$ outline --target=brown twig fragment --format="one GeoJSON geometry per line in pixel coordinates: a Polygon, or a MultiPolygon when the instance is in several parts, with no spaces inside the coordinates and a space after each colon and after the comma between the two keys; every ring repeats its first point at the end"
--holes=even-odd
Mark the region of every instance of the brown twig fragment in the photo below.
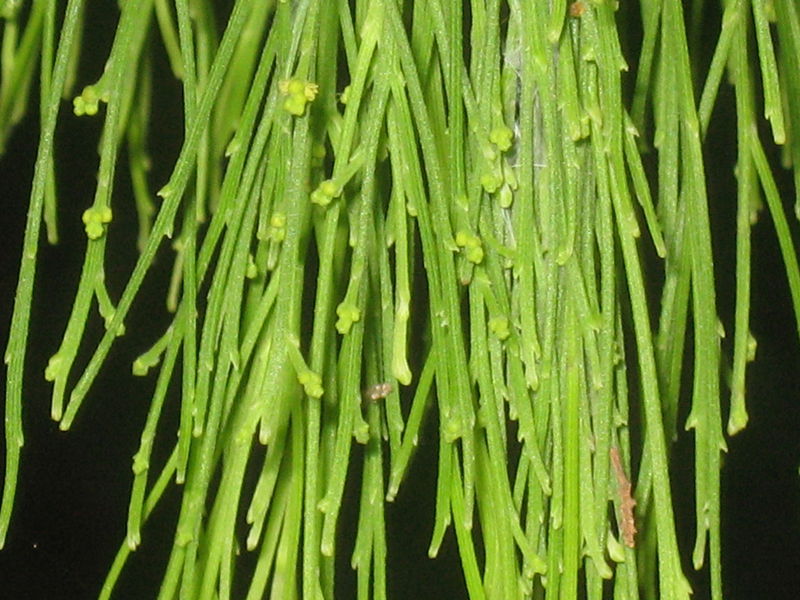
{"type": "Polygon", "coordinates": [[[618,448],[612,446],[609,451],[611,460],[615,473],[618,484],[621,501],[621,520],[620,524],[623,540],[627,546],[633,548],[635,544],[635,535],[637,532],[634,519],[634,508],[636,504],[631,492],[632,487],[630,481],[625,473],[622,463],[618,448]]]}
{"type": "Polygon", "coordinates": [[[575,18],[581,17],[584,12],[586,8],[584,3],[579,0],[571,3],[569,7],[569,16],[575,18]]]}

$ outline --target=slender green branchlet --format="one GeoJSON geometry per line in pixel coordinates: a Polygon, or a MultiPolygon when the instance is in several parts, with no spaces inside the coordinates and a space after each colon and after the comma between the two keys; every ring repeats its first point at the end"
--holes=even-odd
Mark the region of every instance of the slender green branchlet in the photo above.
{"type": "Polygon", "coordinates": [[[747,366],[756,356],[751,311],[755,219],[763,206],[774,224],[800,333],[800,265],[771,146],[779,146],[800,204],[800,12],[792,0],[573,2],[406,0],[236,0],[228,10],[209,0],[142,0],[101,8],[118,21],[101,76],[84,73],[80,53],[89,50],[95,25],[82,0],[0,3],[0,153],[32,103],[33,75],[40,72],[40,133],[6,358],[5,476],[0,514],[0,548],[14,532],[13,512],[26,422],[41,418],[23,380],[42,221],[52,243],[58,238],[57,202],[63,178],[58,123],[88,115],[102,124],[96,188],[80,217],[88,241],[62,241],[65,252],[86,249],[71,311],[43,375],[53,386],[50,414],[65,431],[74,425],[113,346],[128,344],[125,334],[144,289],[164,237],[171,237],[174,266],[164,292],[166,328],[147,327],[151,345],[129,368],[153,387],[133,466],[125,535],[99,595],[112,598],[131,552],[151,553],[151,514],[172,525],[172,546],[153,596],[165,600],[347,597],[385,599],[393,587],[397,543],[387,537],[408,478],[435,473],[426,510],[414,515],[432,559],[448,544],[457,549],[464,586],[448,596],[490,600],[687,599],[692,592],[721,600],[725,587],[721,473],[728,438],[748,425],[747,366]],[[679,462],[670,445],[685,437],[694,445],[691,513],[674,501],[679,462]],[[703,143],[726,113],[736,134],[735,158],[718,160],[703,143]],[[166,131],[155,102],[171,102],[184,116],[166,131]],[[735,241],[709,217],[725,210],[735,215],[735,241]],[[118,244],[135,238],[136,264],[120,266],[118,244]],[[718,177],[736,180],[735,199],[714,197],[718,177]],[[342,593],[343,552],[356,572],[354,590],[342,593]],[[733,257],[733,283],[720,276],[720,255],[733,257]],[[119,292],[105,277],[126,269],[130,276],[119,292]],[[167,135],[181,144],[177,159],[161,150],[167,135]],[[182,91],[167,99],[159,91],[173,78],[182,91]],[[105,328],[95,340],[88,324],[99,318],[105,328]],[[689,580],[708,581],[708,592],[690,587],[689,580]]]}

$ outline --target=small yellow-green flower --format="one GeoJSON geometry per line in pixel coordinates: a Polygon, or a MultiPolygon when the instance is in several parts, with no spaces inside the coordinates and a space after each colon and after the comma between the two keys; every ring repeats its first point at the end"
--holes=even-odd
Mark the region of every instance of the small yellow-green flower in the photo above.
{"type": "Polygon", "coordinates": [[[490,194],[496,192],[504,182],[502,175],[496,171],[492,171],[494,172],[486,173],[480,177],[480,182],[485,191],[490,194]]]}
{"type": "Polygon", "coordinates": [[[89,85],[84,88],[81,94],[73,99],[73,111],[76,116],[81,116],[85,115],[92,116],[98,112],[100,101],[108,101],[107,95],[99,93],[97,87],[93,85],[89,85]]]}
{"type": "Polygon", "coordinates": [[[298,374],[298,381],[303,387],[305,392],[309,397],[318,399],[322,396],[324,391],[321,382],[320,376],[316,373],[310,370],[306,370],[298,374]]]}
{"type": "Polygon", "coordinates": [[[93,240],[98,239],[104,235],[105,231],[105,225],[111,221],[112,217],[112,212],[111,208],[107,206],[96,207],[92,206],[82,214],[82,220],[85,226],[85,230],[89,239],[93,240]]]}
{"type": "Polygon", "coordinates": [[[318,85],[314,83],[298,79],[283,80],[279,84],[279,90],[288,97],[284,100],[283,108],[289,113],[296,116],[303,116],[307,103],[314,101],[318,93],[318,85]]]}
{"type": "Polygon", "coordinates": [[[276,242],[281,242],[285,238],[286,230],[285,226],[286,224],[286,215],[281,212],[274,212],[270,219],[269,238],[276,242]]]}
{"type": "Polygon", "coordinates": [[[332,180],[328,179],[320,183],[318,187],[311,194],[311,200],[312,202],[321,206],[327,206],[331,201],[333,199],[341,195],[341,189],[332,180]]]}
{"type": "Polygon", "coordinates": [[[498,339],[502,341],[508,338],[510,334],[509,326],[509,322],[507,318],[503,316],[497,316],[489,319],[488,325],[490,330],[498,339]]]}
{"type": "Polygon", "coordinates": [[[336,310],[337,316],[339,317],[335,325],[338,332],[343,335],[349,331],[353,323],[360,320],[360,310],[354,305],[346,301],[339,304],[336,310]]]}
{"type": "Polygon", "coordinates": [[[251,253],[248,257],[248,263],[245,276],[249,279],[252,279],[258,276],[258,268],[252,256],[251,253]]]}
{"type": "Polygon", "coordinates": [[[497,146],[500,151],[504,152],[508,151],[511,147],[513,139],[513,131],[505,125],[503,125],[490,130],[489,138],[492,143],[497,146]]]}
{"type": "Polygon", "coordinates": [[[481,239],[477,236],[463,230],[457,232],[455,241],[456,241],[457,246],[463,248],[467,260],[475,264],[482,262],[484,255],[481,239]]]}

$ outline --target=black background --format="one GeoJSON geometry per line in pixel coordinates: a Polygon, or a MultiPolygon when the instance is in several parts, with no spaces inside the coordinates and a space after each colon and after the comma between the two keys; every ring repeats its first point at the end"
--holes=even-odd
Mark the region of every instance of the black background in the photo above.
{"type": "MultiPolygon", "coordinates": [[[[86,241],[79,215],[91,202],[96,178],[99,119],[73,117],[68,101],[63,103],[56,143],[58,176],[60,243],[55,246],[40,244],[26,371],[23,415],[26,435],[16,505],[5,549],[0,554],[0,599],[94,598],[124,534],[131,475],[130,467],[148,407],[154,379],[130,376],[130,362],[151,344],[168,319],[162,303],[173,256],[165,244],[128,319],[125,343],[117,343],[70,432],[61,432],[49,418],[50,386],[42,378],[47,359],[56,351],[70,309],[86,241]]],[[[795,598],[800,590],[800,374],[800,346],[782,262],[769,213],[765,211],[753,231],[753,285],[752,330],[758,341],[757,361],[748,368],[748,406],[751,418],[747,429],[728,441],[729,453],[722,458],[723,575],[726,599],[795,598]]],[[[435,562],[427,558],[435,492],[436,422],[431,420],[397,501],[388,507],[390,596],[394,598],[466,598],[452,530],[435,562]]],[[[723,85],[706,146],[720,313],[731,334],[734,280],[735,152],[733,97],[723,85]]],[[[35,110],[19,124],[0,163],[0,189],[2,196],[0,251],[0,343],[6,347],[38,134],[35,110]]],[[[145,528],[143,549],[134,554],[119,584],[119,598],[155,597],[171,542],[178,499],[173,489],[145,528]]],[[[182,134],[179,85],[171,78],[158,50],[154,55],[160,73],[151,145],[154,149],[151,182],[154,190],[166,180],[182,134]]],[[[107,270],[112,298],[118,298],[135,257],[135,213],[132,207],[116,202],[107,270]]],[[[681,430],[673,455],[676,511],[682,530],[680,543],[689,557],[693,540],[692,435],[681,430]]],[[[90,26],[77,89],[98,77],[114,28],[90,26]]],[[[337,595],[352,598],[354,579],[347,566],[351,543],[344,543],[337,595]]],[[[340,535],[353,539],[356,500],[349,490],[340,535]]],[[[786,212],[793,214],[793,190],[788,172],[778,172],[786,212]]],[[[684,565],[699,598],[707,597],[707,576],[684,565]]],[[[89,3],[89,23],[109,24],[104,9],[89,3]]],[[[102,331],[96,318],[87,336],[95,341],[102,331]]],[[[121,191],[130,186],[122,174],[117,185],[121,191]]],[[[800,226],[789,217],[795,235],[800,226]]]]}

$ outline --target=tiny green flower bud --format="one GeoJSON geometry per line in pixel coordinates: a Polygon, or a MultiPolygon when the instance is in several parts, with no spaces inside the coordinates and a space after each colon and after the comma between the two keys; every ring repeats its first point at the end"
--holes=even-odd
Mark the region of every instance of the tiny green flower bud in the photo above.
{"type": "Polygon", "coordinates": [[[488,325],[490,330],[498,339],[502,341],[508,338],[510,334],[508,318],[501,316],[497,316],[489,319],[488,325]]]}
{"type": "Polygon", "coordinates": [[[489,137],[490,141],[497,146],[500,151],[504,152],[508,151],[511,147],[513,139],[513,131],[505,125],[502,125],[491,130],[489,137]]]}
{"type": "Polygon", "coordinates": [[[310,102],[314,101],[317,96],[319,91],[319,87],[317,84],[309,82],[304,82],[303,93],[306,99],[310,102]]]}
{"type": "Polygon", "coordinates": [[[335,325],[338,332],[343,335],[348,333],[353,323],[360,320],[360,310],[355,306],[346,302],[342,302],[336,309],[337,316],[339,317],[335,325]]]}
{"type": "Polygon", "coordinates": [[[50,357],[47,366],[45,370],[45,381],[55,381],[58,375],[59,371],[61,371],[63,367],[63,357],[57,353],[50,357]]]}
{"type": "Polygon", "coordinates": [[[317,97],[319,89],[317,84],[297,79],[290,79],[279,82],[278,86],[281,93],[287,96],[283,104],[283,109],[295,116],[303,116],[307,103],[313,101],[317,97]]]}
{"type": "Polygon", "coordinates": [[[247,279],[253,279],[258,276],[258,269],[253,259],[252,255],[248,255],[248,263],[246,273],[245,275],[247,279]]]}
{"type": "Polygon", "coordinates": [[[311,156],[311,160],[312,166],[317,167],[321,167],[327,152],[324,144],[314,143],[312,146],[311,156]]]}
{"type": "Polygon", "coordinates": [[[73,99],[73,111],[76,116],[81,116],[85,115],[92,116],[97,114],[101,98],[95,86],[90,85],[85,87],[80,95],[73,99]]]}
{"type": "Polygon", "coordinates": [[[467,260],[475,264],[479,264],[483,260],[484,254],[483,248],[479,245],[466,248],[465,253],[467,260]]]}
{"type": "Polygon", "coordinates": [[[275,228],[284,228],[286,223],[286,215],[281,212],[275,212],[270,219],[270,225],[275,228]]]}
{"type": "Polygon", "coordinates": [[[509,185],[505,184],[500,188],[498,196],[499,205],[503,208],[508,208],[512,205],[513,201],[513,194],[511,189],[509,185]]]}
{"type": "Polygon", "coordinates": [[[503,178],[500,174],[496,172],[483,174],[480,180],[481,184],[487,193],[495,193],[499,189],[503,182],[503,178]]]}
{"type": "Polygon", "coordinates": [[[333,181],[329,179],[324,181],[320,183],[319,188],[322,193],[332,198],[336,197],[340,195],[341,191],[333,182],[333,181]]]}
{"type": "Polygon", "coordinates": [[[307,101],[304,96],[293,94],[286,98],[283,105],[284,110],[295,116],[301,116],[304,114],[307,101]]]}
{"type": "Polygon", "coordinates": [[[321,383],[321,379],[319,375],[311,370],[307,370],[298,375],[298,380],[303,387],[306,394],[310,397],[317,399],[321,397],[324,391],[321,383]]]}
{"type": "Polygon", "coordinates": [[[327,206],[333,198],[340,196],[342,191],[331,179],[321,182],[317,188],[311,195],[311,201],[322,206],[327,206]]]}
{"type": "Polygon", "coordinates": [[[280,212],[275,212],[270,218],[270,226],[268,234],[269,238],[276,242],[281,242],[285,237],[285,231],[286,217],[284,213],[280,212]]]}
{"type": "Polygon", "coordinates": [[[311,193],[310,198],[311,202],[318,205],[322,206],[326,206],[331,202],[331,197],[325,194],[318,188],[311,193]]]}
{"type": "Polygon", "coordinates": [[[467,259],[471,262],[477,264],[481,262],[484,256],[484,252],[482,248],[482,243],[480,238],[464,230],[459,230],[456,234],[455,241],[457,246],[464,248],[464,252],[467,259]]]}
{"type": "Polygon", "coordinates": [[[85,230],[89,238],[93,240],[98,239],[104,235],[105,229],[105,225],[111,221],[112,217],[112,212],[109,206],[103,206],[101,207],[91,207],[85,211],[82,216],[82,220],[85,226],[85,230]]]}

